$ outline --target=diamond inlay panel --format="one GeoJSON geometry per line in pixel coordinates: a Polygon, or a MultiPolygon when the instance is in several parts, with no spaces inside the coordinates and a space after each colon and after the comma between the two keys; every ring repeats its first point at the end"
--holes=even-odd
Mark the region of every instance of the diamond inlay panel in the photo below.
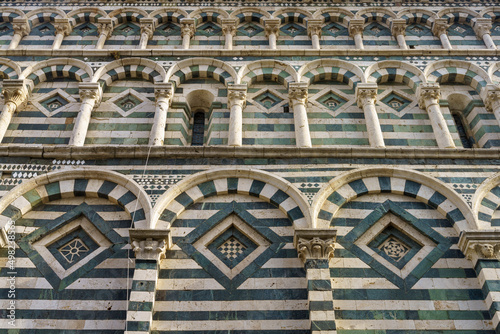
{"type": "Polygon", "coordinates": [[[220,246],[219,246],[218,250],[224,255],[231,261],[235,259],[244,252],[247,248],[246,246],[237,239],[233,237],[232,237],[226,241],[220,246]]]}

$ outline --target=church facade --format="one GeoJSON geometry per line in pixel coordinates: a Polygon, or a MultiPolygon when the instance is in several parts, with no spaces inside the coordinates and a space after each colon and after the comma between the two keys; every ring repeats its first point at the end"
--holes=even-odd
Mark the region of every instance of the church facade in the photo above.
{"type": "Polygon", "coordinates": [[[3,1],[0,10],[0,79],[3,97],[0,119],[0,332],[18,334],[168,334],[399,334],[500,334],[500,8],[495,2],[427,0],[240,2],[218,1],[23,1],[3,1]]]}

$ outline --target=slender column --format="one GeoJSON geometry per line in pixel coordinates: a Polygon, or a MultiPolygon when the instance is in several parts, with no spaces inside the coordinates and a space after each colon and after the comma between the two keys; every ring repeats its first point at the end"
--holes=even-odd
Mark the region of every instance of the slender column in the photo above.
{"type": "Polygon", "coordinates": [[[99,105],[102,95],[102,91],[99,83],[93,83],[83,82],[79,84],[79,92],[80,96],[81,104],[80,110],[76,119],[72,134],[69,143],[70,146],[83,146],[85,141],[91,117],[91,113],[93,109],[99,105]]]}
{"type": "Polygon", "coordinates": [[[440,91],[439,84],[435,83],[424,83],[419,86],[417,94],[419,97],[419,107],[427,111],[439,148],[455,148],[455,145],[453,141],[446,122],[444,118],[439,105],[440,91]]]}
{"type": "Polygon", "coordinates": [[[96,45],[95,49],[103,49],[104,45],[106,41],[111,35],[113,28],[112,19],[110,18],[98,18],[98,22],[97,26],[99,33],[99,38],[96,45]]]}
{"type": "Polygon", "coordinates": [[[56,34],[52,47],[53,51],[59,49],[65,36],[69,35],[71,31],[71,26],[68,19],[62,18],[56,18],[54,22],[54,23],[56,34]]]}
{"type": "Polygon", "coordinates": [[[391,28],[392,34],[396,39],[400,48],[405,50],[409,48],[408,47],[405,40],[406,28],[406,20],[404,19],[393,19],[391,23],[391,28]]]}
{"type": "Polygon", "coordinates": [[[139,49],[145,49],[147,48],[148,40],[152,39],[154,30],[155,29],[154,24],[154,20],[151,18],[143,18],[140,20],[141,34],[141,38],[139,44],[139,49]]]}
{"type": "Polygon", "coordinates": [[[171,248],[172,242],[169,230],[163,230],[145,229],[141,230],[135,229],[130,229],[129,234],[132,248],[135,253],[135,267],[130,295],[128,303],[125,334],[149,334],[151,330],[158,276],[160,260],[165,257],[166,250],[171,248]]]}
{"type": "Polygon", "coordinates": [[[170,83],[161,83],[155,85],[155,91],[156,105],[154,121],[151,131],[150,135],[149,144],[151,146],[161,146],[164,144],[166,124],[167,122],[167,114],[172,100],[173,94],[173,85],[170,83]]]}
{"type": "Polygon", "coordinates": [[[363,39],[364,23],[364,19],[351,19],[349,22],[349,36],[353,38],[355,42],[356,49],[364,49],[363,39]]]}
{"type": "Polygon", "coordinates": [[[228,104],[230,108],[230,119],[229,124],[228,145],[231,146],[242,146],[242,123],[243,117],[242,112],[246,102],[247,89],[246,85],[238,85],[234,84],[228,86],[228,104]]]}
{"type": "Polygon", "coordinates": [[[493,327],[496,333],[500,333],[500,295],[498,292],[498,287],[500,283],[500,232],[491,230],[481,231],[476,230],[472,231],[463,231],[460,236],[458,246],[466,257],[471,260],[481,287],[487,294],[485,297],[486,308],[489,312],[493,323],[493,327]]]}
{"type": "Polygon", "coordinates": [[[277,48],[277,37],[279,34],[279,27],[281,23],[280,19],[266,19],[264,22],[265,26],[265,30],[266,36],[269,40],[269,48],[273,50],[277,48]]]}
{"type": "Polygon", "coordinates": [[[497,121],[500,127],[500,87],[491,84],[486,86],[486,93],[485,104],[486,108],[489,112],[493,112],[497,121]]]}
{"type": "Polygon", "coordinates": [[[312,42],[312,48],[318,50],[320,49],[320,40],[322,32],[323,22],[323,20],[317,19],[309,19],[311,20],[307,20],[307,28],[308,34],[312,42]]]}
{"type": "Polygon", "coordinates": [[[183,49],[189,49],[190,45],[190,41],[193,36],[194,36],[195,30],[195,20],[190,18],[184,18],[180,20],[181,26],[181,35],[183,39],[182,46],[183,49]]]}
{"type": "Polygon", "coordinates": [[[366,123],[366,126],[370,144],[373,147],[385,147],[385,145],[376,109],[375,105],[377,96],[377,84],[358,84],[356,88],[356,96],[357,104],[359,108],[363,109],[366,123]]]}
{"type": "Polygon", "coordinates": [[[2,94],[3,94],[5,103],[3,107],[2,112],[0,115],[0,144],[4,137],[13,115],[19,106],[20,107],[27,100],[29,93],[24,84],[24,80],[20,79],[4,79],[3,82],[2,94]]]}
{"type": "Polygon", "coordinates": [[[307,105],[308,91],[308,87],[306,83],[297,83],[289,83],[289,97],[290,105],[293,109],[295,130],[296,142],[297,147],[310,147],[312,146],[309,128],[306,105],[307,105]]]}
{"type": "Polygon", "coordinates": [[[436,19],[432,27],[432,31],[434,35],[440,38],[442,45],[444,49],[452,49],[452,46],[448,38],[447,34],[447,30],[449,27],[448,23],[446,19],[436,19]]]}
{"type": "Polygon", "coordinates": [[[14,18],[12,24],[14,32],[14,34],[8,48],[9,50],[16,49],[20,42],[23,37],[27,36],[30,32],[30,28],[28,23],[26,19],[22,18],[14,18]]]}
{"type": "Polygon", "coordinates": [[[311,324],[311,334],[331,334],[336,330],[335,317],[329,261],[334,256],[334,245],[336,237],[336,230],[332,229],[296,229],[294,237],[294,245],[297,250],[299,258],[303,261],[306,271],[307,286],[308,290],[309,313],[309,317],[311,324]]]}
{"type": "Polygon", "coordinates": [[[224,18],[226,19],[222,19],[222,30],[223,34],[225,37],[225,49],[228,50],[232,50],[233,48],[233,38],[236,33],[237,21],[234,19],[230,19],[224,18]]]}
{"type": "Polygon", "coordinates": [[[491,34],[492,23],[491,19],[485,18],[477,18],[474,26],[474,30],[478,38],[481,38],[488,49],[496,49],[496,45],[492,39],[491,34]]]}

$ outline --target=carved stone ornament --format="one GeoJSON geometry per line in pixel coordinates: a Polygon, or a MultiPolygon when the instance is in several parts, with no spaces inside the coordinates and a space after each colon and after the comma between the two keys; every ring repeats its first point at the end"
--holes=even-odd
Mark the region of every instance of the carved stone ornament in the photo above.
{"type": "Polygon", "coordinates": [[[146,34],[147,38],[150,39],[153,37],[154,28],[153,24],[141,24],[141,35],[144,34],[146,34]]]}
{"type": "Polygon", "coordinates": [[[17,34],[21,36],[22,37],[29,35],[30,31],[29,24],[24,19],[18,20],[14,19],[13,22],[12,26],[14,31],[14,34],[17,34]]]}
{"type": "Polygon", "coordinates": [[[399,20],[393,20],[391,27],[391,31],[393,36],[403,35],[404,37],[406,34],[406,20],[402,19],[400,23],[399,20]]]}
{"type": "Polygon", "coordinates": [[[169,230],[163,230],[145,229],[141,230],[137,229],[130,229],[129,232],[132,249],[135,253],[136,259],[145,260],[157,260],[164,258],[166,250],[170,248],[172,244],[169,230]]]}
{"type": "Polygon", "coordinates": [[[296,104],[307,104],[308,94],[308,90],[307,85],[306,85],[302,83],[293,84],[293,83],[289,85],[289,97],[290,103],[292,107],[296,104]]]}
{"type": "Polygon", "coordinates": [[[359,84],[356,88],[356,98],[357,104],[359,108],[364,108],[364,106],[370,103],[375,105],[377,98],[377,85],[375,84],[359,84]]]}
{"type": "Polygon", "coordinates": [[[265,25],[265,31],[266,37],[270,37],[268,36],[274,33],[277,37],[279,33],[279,27],[281,23],[279,19],[268,19],[264,21],[265,25]]]}
{"type": "Polygon", "coordinates": [[[437,37],[439,37],[444,34],[447,34],[447,31],[449,27],[449,25],[446,19],[437,19],[434,23],[432,27],[432,33],[437,37]]]}
{"type": "Polygon", "coordinates": [[[467,258],[475,262],[480,259],[500,260],[500,231],[493,230],[489,231],[485,230],[479,231],[465,231],[461,234],[458,245],[467,258]]]}
{"type": "Polygon", "coordinates": [[[488,18],[476,18],[475,21],[474,30],[478,38],[483,38],[484,34],[489,34],[491,33],[492,25],[492,20],[488,18]]]}
{"type": "Polygon", "coordinates": [[[25,85],[24,80],[20,79],[4,79],[3,82],[2,94],[4,98],[5,104],[12,103],[16,105],[16,108],[20,107],[24,103],[26,102],[29,94],[29,92],[25,85]]]}
{"type": "Polygon", "coordinates": [[[426,109],[429,105],[434,104],[439,104],[440,95],[440,89],[439,84],[435,83],[426,83],[420,85],[417,92],[419,99],[419,108],[426,109]]]}
{"type": "Polygon", "coordinates": [[[316,35],[319,37],[321,37],[322,33],[322,25],[308,25],[307,28],[309,38],[313,37],[312,36],[312,35],[316,35]]]}
{"type": "Polygon", "coordinates": [[[181,37],[188,36],[191,38],[194,36],[195,30],[195,24],[194,19],[188,19],[184,18],[186,19],[181,19],[180,24],[181,22],[181,37]]]}
{"type": "Polygon", "coordinates": [[[98,31],[100,35],[105,35],[107,39],[111,34],[112,33],[113,27],[112,23],[98,23],[97,26],[98,31]]]}
{"type": "Polygon", "coordinates": [[[294,245],[297,250],[299,258],[304,262],[314,259],[323,259],[328,260],[332,258],[334,253],[334,245],[336,238],[336,230],[332,229],[297,229],[295,232],[294,241],[294,245]]]}
{"type": "Polygon", "coordinates": [[[348,29],[349,31],[349,36],[352,37],[359,34],[362,35],[364,30],[364,19],[351,19],[349,23],[348,29]]]}
{"type": "Polygon", "coordinates": [[[70,34],[71,30],[71,26],[68,20],[64,19],[63,19],[60,21],[57,20],[59,19],[56,19],[54,24],[55,30],[55,34],[57,35],[62,34],[60,35],[66,36],[70,34]]]}
{"type": "Polygon", "coordinates": [[[161,99],[167,99],[169,104],[172,100],[174,94],[173,91],[173,85],[170,83],[162,83],[158,84],[155,84],[154,89],[156,102],[157,101],[161,99]]]}
{"type": "Polygon", "coordinates": [[[86,99],[91,99],[95,101],[95,106],[97,107],[100,103],[102,96],[102,90],[99,84],[100,83],[90,83],[86,82],[84,83],[80,83],[79,86],[79,91],[80,99],[82,102],[86,99]]]}
{"type": "Polygon", "coordinates": [[[487,88],[487,92],[485,102],[485,106],[488,111],[491,112],[500,107],[500,90],[497,86],[491,85],[487,85],[486,90],[487,88]]]}
{"type": "Polygon", "coordinates": [[[228,102],[230,109],[234,104],[238,105],[242,108],[243,108],[246,102],[247,93],[245,87],[244,90],[237,88],[229,88],[228,93],[228,102]]]}

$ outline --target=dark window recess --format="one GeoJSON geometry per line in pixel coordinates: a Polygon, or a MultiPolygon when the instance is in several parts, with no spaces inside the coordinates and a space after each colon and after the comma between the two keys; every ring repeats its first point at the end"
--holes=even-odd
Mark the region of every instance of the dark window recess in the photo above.
{"type": "Polygon", "coordinates": [[[457,113],[452,114],[460,139],[463,147],[464,148],[472,148],[472,143],[470,139],[467,135],[466,130],[462,121],[462,118],[457,113]]]}
{"type": "Polygon", "coordinates": [[[285,105],[284,107],[283,105],[283,112],[285,113],[289,113],[289,105],[285,105]]]}
{"type": "Polygon", "coordinates": [[[203,112],[196,112],[194,116],[194,119],[192,135],[192,140],[191,145],[194,146],[202,146],[204,143],[204,137],[205,117],[205,113],[203,112]]]}

